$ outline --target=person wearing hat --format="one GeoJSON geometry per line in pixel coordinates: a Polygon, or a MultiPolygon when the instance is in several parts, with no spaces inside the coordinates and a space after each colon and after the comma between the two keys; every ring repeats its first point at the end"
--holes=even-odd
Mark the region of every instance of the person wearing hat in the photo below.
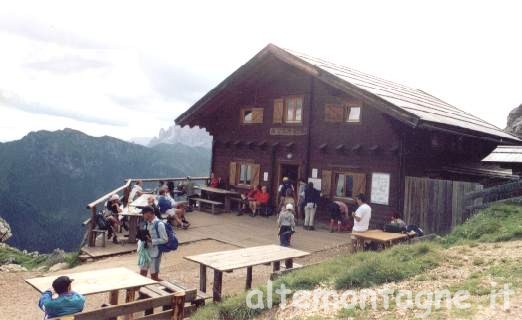
{"type": "MultiPolygon", "coordinates": [[[[123,210],[120,202],[120,198],[117,194],[113,194],[107,202],[106,207],[105,216],[107,220],[111,224],[113,232],[108,232],[108,237],[109,241],[113,236],[113,243],[118,243],[117,235],[116,233],[118,224],[120,224],[119,215],[123,210]]],[[[124,229],[128,230],[128,228],[125,224],[125,220],[122,220],[124,229]]]]}
{"type": "Polygon", "coordinates": [[[168,243],[169,238],[166,229],[165,223],[156,217],[153,208],[149,206],[145,206],[141,212],[143,216],[145,224],[144,224],[143,228],[149,232],[146,241],[146,248],[150,256],[150,260],[139,262],[140,274],[146,277],[149,271],[153,280],[160,281],[159,276],[160,266],[162,254],[157,246],[168,243]]]}
{"type": "Polygon", "coordinates": [[[279,228],[280,245],[285,247],[289,247],[290,245],[291,236],[294,232],[295,224],[295,216],[294,218],[295,212],[294,205],[289,203],[280,213],[278,217],[277,224],[279,228]]]}
{"type": "Polygon", "coordinates": [[[186,181],[183,186],[183,190],[186,196],[186,197],[188,204],[188,211],[190,212],[193,210],[192,205],[191,199],[198,196],[195,190],[195,185],[190,176],[186,176],[186,181]]]}
{"type": "Polygon", "coordinates": [[[49,289],[44,292],[43,293],[39,301],[39,306],[45,313],[47,318],[51,318],[74,314],[82,311],[85,303],[85,297],[71,290],[71,284],[73,280],[66,276],[60,276],[53,281],[52,286],[53,289],[49,289]],[[57,298],[53,299],[53,290],[58,296],[57,298]]]}

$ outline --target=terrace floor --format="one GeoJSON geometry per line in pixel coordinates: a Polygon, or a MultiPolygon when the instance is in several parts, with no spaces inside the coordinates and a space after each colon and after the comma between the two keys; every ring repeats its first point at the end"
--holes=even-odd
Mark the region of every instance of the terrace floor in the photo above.
{"type": "MultiPolygon", "coordinates": [[[[186,214],[191,224],[190,228],[186,230],[176,229],[176,234],[181,245],[201,240],[209,239],[231,244],[238,247],[248,247],[279,243],[275,216],[267,217],[252,217],[248,215],[238,216],[234,213],[223,213],[215,215],[205,212],[195,211],[186,214]]],[[[327,230],[319,228],[315,231],[308,231],[299,226],[292,238],[292,247],[303,251],[316,252],[342,245],[350,244],[350,233],[331,233],[327,230]]],[[[106,247],[102,247],[99,238],[95,247],[83,247],[81,252],[94,259],[134,252],[136,248],[136,244],[114,244],[108,240],[106,247]]]]}

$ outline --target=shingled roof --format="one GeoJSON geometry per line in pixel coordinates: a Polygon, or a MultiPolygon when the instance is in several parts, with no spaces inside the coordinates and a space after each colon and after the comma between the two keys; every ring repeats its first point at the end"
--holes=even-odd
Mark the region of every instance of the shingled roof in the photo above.
{"type": "Polygon", "coordinates": [[[213,100],[211,99],[236,79],[239,73],[248,71],[249,66],[258,62],[268,55],[272,55],[280,60],[316,77],[320,80],[341,90],[348,94],[372,101],[372,105],[389,114],[407,123],[413,127],[421,127],[462,132],[462,129],[480,137],[492,139],[499,142],[516,143],[521,142],[518,138],[483,120],[419,89],[415,89],[370,75],[351,68],[333,63],[290,50],[282,49],[274,45],[270,44],[259,53],[196,103],[188,110],[176,119],[176,123],[183,125],[190,124],[188,118],[213,100]]]}

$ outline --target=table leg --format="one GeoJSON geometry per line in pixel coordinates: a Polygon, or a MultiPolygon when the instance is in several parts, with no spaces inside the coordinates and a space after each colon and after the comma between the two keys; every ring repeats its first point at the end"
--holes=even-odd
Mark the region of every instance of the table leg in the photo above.
{"type": "Polygon", "coordinates": [[[204,265],[200,264],[200,291],[205,292],[206,292],[207,282],[206,276],[207,274],[207,267],[204,265]]]}
{"type": "Polygon", "coordinates": [[[138,217],[134,216],[131,216],[129,220],[129,233],[128,242],[130,243],[134,243],[136,242],[137,228],[137,223],[138,217]]]}
{"type": "Polygon", "coordinates": [[[247,290],[251,289],[252,285],[252,266],[248,266],[250,267],[247,267],[246,282],[246,287],[245,285],[246,290],[247,290]]]}
{"type": "Polygon", "coordinates": [[[222,281],[222,272],[217,270],[214,270],[214,274],[213,293],[213,301],[216,302],[221,302],[222,281]]]}
{"type": "Polygon", "coordinates": [[[276,272],[280,270],[280,261],[274,261],[273,264],[273,272],[276,272]]]}
{"type": "MultiPolygon", "coordinates": [[[[133,302],[135,299],[136,293],[138,290],[138,288],[130,288],[126,290],[126,296],[125,301],[126,303],[133,302]]],[[[133,314],[129,314],[124,317],[125,320],[130,320],[134,319],[133,314]]]]}
{"type": "Polygon", "coordinates": [[[230,212],[231,210],[230,197],[227,195],[225,195],[224,203],[224,207],[225,211],[230,212]]]}
{"type": "Polygon", "coordinates": [[[293,267],[293,259],[291,258],[287,259],[285,261],[285,268],[288,269],[292,269],[293,267]]]}
{"type": "Polygon", "coordinates": [[[117,305],[118,303],[119,290],[112,290],[114,291],[110,291],[109,296],[109,304],[112,305],[117,305]]]}

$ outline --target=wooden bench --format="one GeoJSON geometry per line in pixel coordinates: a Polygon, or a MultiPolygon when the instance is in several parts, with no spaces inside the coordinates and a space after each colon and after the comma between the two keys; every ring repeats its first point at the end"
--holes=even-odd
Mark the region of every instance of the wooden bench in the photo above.
{"type": "Polygon", "coordinates": [[[93,237],[95,240],[100,233],[102,236],[102,247],[106,247],[106,242],[108,231],[109,230],[102,230],[95,228],[97,229],[92,229],[91,232],[93,235],[93,237]]]}
{"type": "Polygon", "coordinates": [[[211,207],[211,213],[214,214],[215,214],[215,207],[217,206],[221,206],[225,205],[221,202],[211,200],[200,198],[191,198],[191,201],[193,201],[200,204],[199,205],[200,209],[202,209],[201,204],[202,203],[209,204],[211,207]]]}
{"type": "Polygon", "coordinates": [[[169,295],[173,293],[180,292],[185,292],[185,310],[188,312],[192,312],[199,307],[205,305],[205,301],[211,298],[211,296],[194,288],[191,288],[179,282],[175,281],[169,281],[165,280],[157,284],[147,286],[143,287],[139,290],[139,295],[140,299],[148,298],[152,298],[169,295]]]}
{"type": "Polygon", "coordinates": [[[130,319],[139,320],[180,320],[186,317],[189,317],[192,311],[191,308],[185,309],[185,292],[177,292],[171,294],[139,300],[119,305],[114,305],[91,311],[87,311],[67,316],[49,319],[53,320],[115,320],[120,316],[126,316],[130,319]],[[162,311],[153,314],[154,308],[163,307],[162,311]],[[143,312],[146,314],[132,317],[133,314],[143,312]]]}
{"type": "Polygon", "coordinates": [[[241,198],[234,197],[230,197],[230,202],[233,203],[237,203],[237,211],[240,212],[241,212],[242,202],[243,204],[243,199],[241,198]]]}

